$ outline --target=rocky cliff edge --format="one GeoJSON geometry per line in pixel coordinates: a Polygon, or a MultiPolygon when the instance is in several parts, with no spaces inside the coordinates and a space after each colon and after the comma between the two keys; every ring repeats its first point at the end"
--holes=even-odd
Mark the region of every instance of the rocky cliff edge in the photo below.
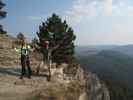
{"type": "Polygon", "coordinates": [[[80,65],[81,64],[72,64],[70,68],[70,65],[66,64],[56,65],[54,62],[51,66],[51,72],[52,76],[50,82],[48,82],[46,78],[47,70],[48,65],[44,64],[40,64],[41,61],[34,58],[32,57],[35,57],[31,54],[32,61],[31,62],[33,71],[35,72],[37,66],[41,66],[41,71],[39,75],[34,75],[33,74],[32,79],[27,79],[26,77],[22,80],[19,79],[21,68],[19,60],[19,55],[15,52],[14,52],[12,44],[13,38],[1,35],[0,37],[0,41],[2,41],[0,44],[0,95],[0,100],[51,100],[110,100],[109,92],[105,84],[100,81],[98,77],[90,72],[85,72],[80,65]]]}

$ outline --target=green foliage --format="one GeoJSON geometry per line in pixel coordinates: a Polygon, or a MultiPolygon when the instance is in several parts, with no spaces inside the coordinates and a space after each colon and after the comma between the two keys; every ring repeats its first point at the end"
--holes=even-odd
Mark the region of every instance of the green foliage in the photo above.
{"type": "Polygon", "coordinates": [[[74,50],[74,40],[76,39],[76,35],[75,37],[74,32],[72,28],[68,26],[68,25],[65,20],[63,22],[61,19],[58,15],[54,14],[44,22],[42,22],[42,24],[39,28],[39,32],[37,32],[37,33],[39,40],[40,47],[44,48],[43,47],[44,41],[47,40],[50,42],[50,49],[52,49],[53,49],[51,54],[52,54],[52,60],[55,62],[60,63],[65,62],[69,62],[72,58],[73,60],[74,50]],[[58,48],[54,49],[52,48],[56,47],[58,48]]]}
{"type": "Polygon", "coordinates": [[[18,33],[16,37],[18,38],[13,42],[17,45],[22,45],[23,41],[25,38],[24,34],[20,32],[21,33],[18,33]]]}
{"type": "Polygon", "coordinates": [[[6,31],[3,30],[3,26],[1,24],[0,27],[0,34],[6,34],[6,31]]]}
{"type": "Polygon", "coordinates": [[[133,58],[119,52],[109,50],[105,50],[100,52],[99,52],[96,54],[91,54],[87,56],[88,55],[78,57],[79,61],[81,64],[81,65],[85,66],[85,68],[92,71],[93,72],[97,73],[100,78],[106,83],[108,87],[110,92],[111,100],[133,100],[133,89],[132,82],[133,84],[132,75],[133,58]]]}
{"type": "Polygon", "coordinates": [[[3,0],[0,0],[0,18],[2,18],[6,17],[6,12],[1,9],[6,5],[1,1],[3,0]]]}
{"type": "Polygon", "coordinates": [[[101,79],[107,84],[107,85],[109,89],[110,93],[111,100],[133,100],[133,89],[131,89],[124,85],[116,83],[113,82],[113,79],[108,77],[109,78],[105,77],[101,79]]]}
{"type": "MultiPolygon", "coordinates": [[[[3,0],[0,0],[0,19],[4,18],[5,16],[6,18],[6,12],[2,10],[5,5],[2,1],[3,0]]],[[[5,34],[6,32],[5,30],[4,32],[2,25],[0,25],[0,34],[5,34]]]]}

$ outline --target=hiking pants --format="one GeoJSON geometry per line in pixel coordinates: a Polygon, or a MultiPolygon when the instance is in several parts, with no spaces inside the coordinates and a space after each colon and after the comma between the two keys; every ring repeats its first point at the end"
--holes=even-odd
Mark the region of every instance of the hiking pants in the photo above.
{"type": "Polygon", "coordinates": [[[46,62],[48,61],[48,50],[47,49],[43,49],[43,61],[46,62]]]}
{"type": "Polygon", "coordinates": [[[21,55],[21,63],[22,67],[21,76],[24,76],[26,73],[26,65],[27,67],[28,73],[28,77],[30,77],[32,72],[31,70],[30,63],[29,56],[21,55]]]}

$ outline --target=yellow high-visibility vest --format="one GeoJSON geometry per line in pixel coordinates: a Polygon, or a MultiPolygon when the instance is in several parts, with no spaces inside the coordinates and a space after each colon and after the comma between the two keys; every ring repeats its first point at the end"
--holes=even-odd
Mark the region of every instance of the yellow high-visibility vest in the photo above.
{"type": "Polygon", "coordinates": [[[21,48],[15,48],[15,51],[22,55],[28,55],[31,48],[30,45],[24,45],[26,46],[22,46],[21,48]]]}

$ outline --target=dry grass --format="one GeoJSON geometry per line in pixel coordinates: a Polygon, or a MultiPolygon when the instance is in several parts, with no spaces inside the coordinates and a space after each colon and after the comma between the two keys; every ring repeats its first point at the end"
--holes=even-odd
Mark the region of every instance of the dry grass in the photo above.
{"type": "Polygon", "coordinates": [[[26,100],[78,100],[79,96],[80,95],[82,90],[80,89],[82,89],[80,83],[81,82],[75,81],[72,82],[67,85],[60,85],[53,87],[54,86],[50,87],[45,87],[47,88],[43,87],[46,89],[34,91],[32,95],[33,96],[26,100]]]}

